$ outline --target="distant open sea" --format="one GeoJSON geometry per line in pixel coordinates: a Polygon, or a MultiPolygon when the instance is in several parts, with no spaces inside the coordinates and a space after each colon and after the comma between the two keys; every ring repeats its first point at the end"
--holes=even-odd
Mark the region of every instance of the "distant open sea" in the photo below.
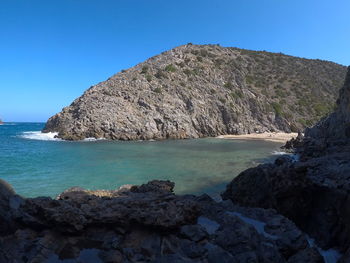
{"type": "Polygon", "coordinates": [[[170,180],[176,182],[175,193],[183,193],[199,194],[205,192],[214,195],[219,193],[225,189],[225,185],[246,168],[254,166],[259,163],[271,161],[275,158],[274,152],[279,150],[280,143],[261,141],[227,140],[213,138],[180,140],[123,142],[119,141],[89,141],[71,142],[54,139],[52,134],[45,134],[39,133],[45,123],[6,123],[0,126],[0,178],[6,180],[15,188],[16,192],[26,197],[47,196],[54,197],[66,189],[74,186],[78,186],[89,189],[114,189],[126,184],[141,184],[154,179],[161,179],[170,180]]]}

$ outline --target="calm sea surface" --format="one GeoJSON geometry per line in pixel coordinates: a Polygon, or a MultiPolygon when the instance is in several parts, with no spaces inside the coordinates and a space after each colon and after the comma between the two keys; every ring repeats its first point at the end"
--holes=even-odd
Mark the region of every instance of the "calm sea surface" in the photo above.
{"type": "Polygon", "coordinates": [[[214,195],[224,190],[226,184],[243,170],[262,162],[272,161],[275,156],[273,152],[279,150],[280,143],[261,141],[227,140],[213,138],[189,140],[149,141],[126,142],[96,141],[66,142],[54,139],[52,135],[45,135],[40,133],[44,123],[6,123],[0,126],[0,178],[4,179],[13,185],[17,193],[29,197],[48,195],[53,197],[69,187],[78,186],[89,189],[115,189],[124,184],[141,184],[154,179],[168,179],[176,183],[175,192],[180,193],[192,193],[197,194],[205,192],[214,195]]]}

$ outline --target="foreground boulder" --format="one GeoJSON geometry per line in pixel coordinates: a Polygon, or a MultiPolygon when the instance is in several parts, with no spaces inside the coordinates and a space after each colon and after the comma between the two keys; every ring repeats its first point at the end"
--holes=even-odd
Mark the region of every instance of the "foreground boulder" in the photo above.
{"type": "Polygon", "coordinates": [[[58,132],[58,137],[68,140],[79,140],[89,137],[117,140],[139,140],[177,138],[194,138],[227,134],[241,134],[270,131],[283,131],[287,132],[300,130],[313,123],[331,110],[346,73],[346,67],[325,61],[304,59],[275,53],[250,51],[236,48],[228,48],[217,45],[194,45],[188,44],[173,49],[151,58],[146,61],[119,73],[87,90],[70,105],[47,121],[44,132],[58,132]]]}
{"type": "MultiPolygon", "coordinates": [[[[172,193],[174,184],[168,181],[153,181],[141,186],[126,187],[115,191],[90,191],[80,188],[72,188],[59,195],[56,200],[44,197],[20,200],[16,206],[11,205],[10,198],[17,196],[6,183],[0,181],[0,208],[8,220],[16,222],[15,227],[0,235],[0,262],[14,263],[25,262],[114,262],[209,262],[213,263],[234,262],[286,262],[290,263],[303,262],[319,263],[324,262],[317,249],[308,243],[307,238],[291,221],[272,210],[245,208],[233,205],[232,201],[216,202],[206,195],[198,196],[177,196],[172,193]]],[[[7,221],[0,221],[1,228],[6,227],[7,221]]]]}
{"type": "MultiPolygon", "coordinates": [[[[350,136],[349,132],[350,110],[350,67],[349,67],[345,83],[340,92],[337,108],[334,113],[311,129],[307,130],[302,143],[298,142],[296,152],[300,160],[296,162],[295,158],[281,157],[273,164],[266,164],[244,171],[228,185],[226,190],[222,195],[224,199],[228,199],[240,205],[254,207],[273,208],[295,222],[297,226],[314,238],[318,244],[324,248],[336,247],[340,251],[344,253],[350,249],[350,136]]],[[[350,257],[345,255],[341,262],[348,262],[344,257],[350,257]]]]}

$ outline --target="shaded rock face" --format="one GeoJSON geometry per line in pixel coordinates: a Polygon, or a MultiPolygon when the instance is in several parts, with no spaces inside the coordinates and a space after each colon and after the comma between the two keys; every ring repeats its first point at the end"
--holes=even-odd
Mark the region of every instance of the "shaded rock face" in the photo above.
{"type": "Polygon", "coordinates": [[[44,132],[59,132],[58,137],[69,140],[77,140],[89,137],[124,140],[180,138],[194,138],[227,134],[240,134],[269,131],[283,131],[287,132],[299,130],[319,119],[331,110],[346,72],[346,68],[331,62],[303,59],[279,54],[221,47],[217,45],[184,45],[163,53],[131,68],[123,71],[89,89],[69,106],[47,121],[44,132]]]}
{"type": "MultiPolygon", "coordinates": [[[[238,204],[245,206],[272,208],[295,222],[297,226],[314,238],[318,244],[324,248],[336,247],[343,252],[350,250],[350,142],[347,132],[350,115],[349,107],[350,91],[350,67],[344,85],[340,92],[340,96],[335,112],[312,128],[306,131],[304,141],[298,142],[297,151],[301,161],[296,161],[292,158],[284,157],[278,158],[274,164],[265,164],[245,171],[233,180],[222,195],[224,199],[229,199],[238,204]]],[[[349,257],[345,255],[341,262],[346,262],[349,257]]]]}
{"type": "Polygon", "coordinates": [[[173,183],[165,181],[153,181],[141,186],[128,187],[113,191],[88,191],[81,188],[73,188],[64,192],[55,200],[47,198],[20,199],[23,201],[15,206],[10,204],[12,198],[19,197],[1,180],[0,185],[0,209],[9,220],[0,220],[1,229],[7,228],[11,220],[15,224],[7,232],[0,235],[0,262],[112,262],[227,262],[307,262],[316,263],[324,261],[315,248],[310,246],[305,236],[291,221],[272,210],[245,208],[234,205],[231,201],[216,202],[206,195],[198,196],[177,196],[172,193],[173,183]]]}
{"type": "Polygon", "coordinates": [[[339,98],[337,101],[337,106],[336,111],[320,122],[312,128],[306,130],[306,136],[312,139],[318,140],[318,141],[322,139],[328,142],[332,141],[333,145],[337,140],[347,144],[349,143],[350,135],[350,67],[348,67],[348,71],[344,85],[340,91],[339,98]]]}

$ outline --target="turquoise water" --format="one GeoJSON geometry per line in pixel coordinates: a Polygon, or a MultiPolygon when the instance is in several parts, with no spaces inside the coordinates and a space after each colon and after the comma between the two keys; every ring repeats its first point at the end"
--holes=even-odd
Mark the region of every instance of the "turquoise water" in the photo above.
{"type": "Polygon", "coordinates": [[[29,197],[48,195],[53,197],[69,187],[80,186],[89,189],[115,189],[124,184],[141,184],[153,179],[169,179],[176,183],[175,192],[180,193],[192,193],[196,194],[206,192],[210,194],[216,194],[224,190],[226,184],[242,170],[273,158],[272,152],[279,149],[280,143],[261,141],[227,140],[212,138],[190,140],[146,141],[129,142],[93,141],[70,142],[54,140],[52,135],[44,135],[39,132],[43,127],[44,123],[7,123],[0,126],[0,178],[4,179],[14,186],[17,193],[29,197]]]}

